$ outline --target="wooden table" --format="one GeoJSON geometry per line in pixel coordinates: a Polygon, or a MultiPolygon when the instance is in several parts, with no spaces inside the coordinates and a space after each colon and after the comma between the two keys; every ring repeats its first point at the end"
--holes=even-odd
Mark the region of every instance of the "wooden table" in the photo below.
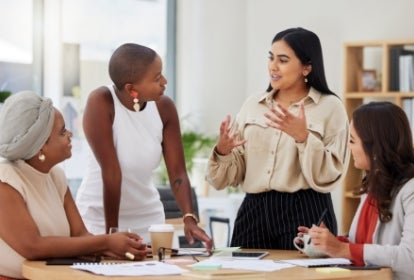
{"type": "MultiPolygon", "coordinates": [[[[73,269],[68,266],[46,265],[44,261],[25,261],[23,265],[23,276],[32,280],[85,280],[118,280],[147,279],[156,280],[161,279],[178,280],[193,279],[190,277],[181,275],[136,277],[117,277],[101,276],[78,270],[73,269]]],[[[292,279],[296,280],[309,279],[337,279],[392,280],[392,273],[390,268],[383,268],[380,270],[355,270],[348,272],[325,273],[319,272],[314,268],[295,267],[264,273],[263,279],[292,279]]],[[[270,252],[264,259],[280,260],[285,259],[304,258],[304,256],[297,251],[273,250],[265,250],[270,252]]],[[[253,280],[257,280],[256,276],[253,280]]]]}

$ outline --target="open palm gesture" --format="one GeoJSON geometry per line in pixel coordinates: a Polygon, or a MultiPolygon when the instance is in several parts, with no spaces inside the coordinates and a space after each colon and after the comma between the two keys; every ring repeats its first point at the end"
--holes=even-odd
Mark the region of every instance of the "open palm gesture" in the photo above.
{"type": "Polygon", "coordinates": [[[299,105],[299,110],[298,115],[295,116],[280,104],[276,102],[276,108],[272,108],[270,113],[264,113],[265,117],[270,120],[267,123],[268,126],[273,127],[282,131],[294,138],[296,142],[300,142],[301,143],[306,141],[309,131],[308,133],[306,122],[306,118],[304,108],[304,104],[302,100],[299,105]]]}
{"type": "Polygon", "coordinates": [[[232,132],[230,132],[231,128],[231,118],[228,114],[225,119],[226,120],[223,120],[220,126],[220,133],[217,145],[216,146],[216,150],[219,154],[223,155],[227,155],[231,152],[233,148],[243,145],[248,140],[237,140],[239,133],[238,131],[232,132]]]}

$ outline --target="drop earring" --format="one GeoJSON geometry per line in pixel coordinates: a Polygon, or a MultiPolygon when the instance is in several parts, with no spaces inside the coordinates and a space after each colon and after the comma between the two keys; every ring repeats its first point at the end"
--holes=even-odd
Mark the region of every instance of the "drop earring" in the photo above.
{"type": "Polygon", "coordinates": [[[38,159],[42,162],[44,162],[46,158],[44,154],[40,153],[38,156],[38,159]]]}
{"type": "Polygon", "coordinates": [[[308,82],[307,75],[306,77],[305,75],[304,81],[307,85],[308,82]]]}
{"type": "Polygon", "coordinates": [[[130,95],[133,99],[134,104],[133,107],[136,112],[139,112],[140,110],[140,104],[138,103],[139,101],[138,97],[138,93],[136,91],[132,91],[130,94],[130,95]]]}

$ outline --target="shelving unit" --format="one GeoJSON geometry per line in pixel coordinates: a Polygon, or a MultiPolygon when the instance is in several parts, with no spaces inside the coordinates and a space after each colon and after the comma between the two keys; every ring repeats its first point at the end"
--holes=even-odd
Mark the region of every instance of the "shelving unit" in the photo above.
{"type": "MultiPolygon", "coordinates": [[[[414,39],[409,40],[379,41],[352,42],[344,44],[344,92],[343,99],[349,118],[354,110],[359,106],[370,101],[388,100],[402,107],[404,98],[414,98],[414,92],[406,92],[390,91],[390,48],[400,46],[414,49],[414,39]],[[360,71],[366,69],[372,69],[376,71],[378,80],[376,88],[372,91],[360,91],[359,85],[360,71]]],[[[342,229],[344,233],[348,232],[357,207],[359,203],[359,197],[354,195],[352,192],[356,186],[360,184],[363,174],[360,170],[356,169],[353,164],[354,162],[352,156],[349,166],[343,185],[342,208],[342,229]]]]}

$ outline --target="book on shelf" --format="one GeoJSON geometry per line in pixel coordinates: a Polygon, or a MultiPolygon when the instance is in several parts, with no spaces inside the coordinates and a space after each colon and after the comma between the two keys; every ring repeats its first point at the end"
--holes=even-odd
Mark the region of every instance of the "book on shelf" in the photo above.
{"type": "Polygon", "coordinates": [[[392,91],[403,91],[400,87],[401,72],[400,71],[400,57],[403,56],[410,55],[414,55],[414,51],[410,50],[404,48],[404,46],[394,46],[390,48],[389,58],[390,56],[389,66],[390,64],[389,73],[389,90],[392,91]]]}
{"type": "Polygon", "coordinates": [[[403,99],[402,100],[402,108],[406,114],[410,124],[411,129],[413,136],[413,141],[414,139],[414,99],[412,98],[405,98],[403,99]]]}
{"type": "Polygon", "coordinates": [[[402,92],[409,92],[414,91],[414,54],[404,54],[399,57],[399,90],[402,92]]]}

